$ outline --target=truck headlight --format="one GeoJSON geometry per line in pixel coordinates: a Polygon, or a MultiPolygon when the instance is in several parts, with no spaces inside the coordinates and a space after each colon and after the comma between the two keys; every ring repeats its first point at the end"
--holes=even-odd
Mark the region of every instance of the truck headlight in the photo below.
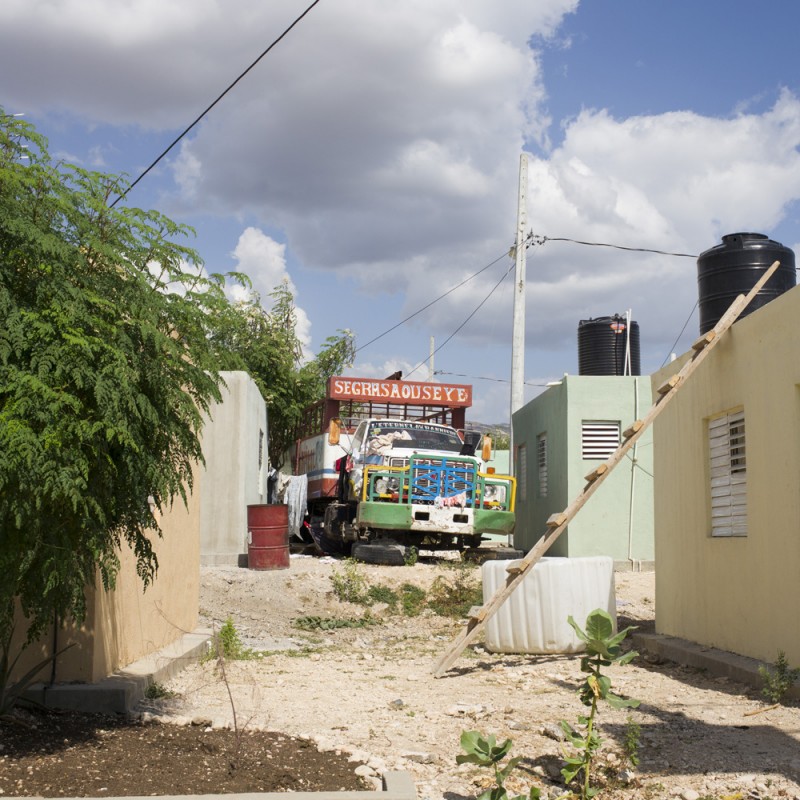
{"type": "Polygon", "coordinates": [[[506,492],[506,488],[503,486],[495,484],[488,484],[485,488],[484,501],[491,503],[499,503],[501,504],[505,502],[506,492]]]}

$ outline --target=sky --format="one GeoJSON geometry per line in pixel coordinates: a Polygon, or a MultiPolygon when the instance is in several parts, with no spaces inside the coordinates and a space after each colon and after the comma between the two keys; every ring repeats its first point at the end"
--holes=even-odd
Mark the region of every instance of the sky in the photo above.
{"type": "MultiPolygon", "coordinates": [[[[761,232],[795,250],[800,246],[800,74],[796,55],[800,3],[785,0],[320,0],[128,194],[127,205],[156,209],[197,230],[193,241],[209,272],[245,271],[268,306],[270,289],[287,279],[296,295],[299,329],[309,354],[339,330],[353,330],[359,350],[351,374],[381,378],[401,369],[408,380],[429,380],[432,341],[434,380],[474,385],[474,403],[467,419],[493,424],[509,421],[514,263],[508,254],[515,241],[520,155],[528,159],[527,230],[538,238],[526,251],[525,401],[532,399],[549,382],[578,371],[578,321],[630,311],[640,330],[642,373],[655,372],[673,353],[685,352],[698,334],[696,256],[736,231],[761,232]],[[689,254],[696,258],[602,247],[598,244],[689,254]]],[[[134,180],[311,5],[311,0],[4,0],[0,5],[0,108],[20,114],[46,136],[54,157],[134,180]]]]}

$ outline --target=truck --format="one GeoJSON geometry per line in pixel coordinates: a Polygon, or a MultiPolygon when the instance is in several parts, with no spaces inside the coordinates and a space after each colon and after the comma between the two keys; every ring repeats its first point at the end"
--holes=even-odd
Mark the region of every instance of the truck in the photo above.
{"type": "Polygon", "coordinates": [[[491,461],[491,438],[466,428],[465,413],[472,403],[471,385],[335,376],[328,380],[326,397],[308,409],[297,437],[293,462],[294,474],[307,476],[307,511],[306,532],[324,553],[349,555],[370,563],[403,564],[411,547],[421,550],[461,550],[478,547],[486,534],[513,534],[516,483],[512,476],[496,474],[491,461]]]}

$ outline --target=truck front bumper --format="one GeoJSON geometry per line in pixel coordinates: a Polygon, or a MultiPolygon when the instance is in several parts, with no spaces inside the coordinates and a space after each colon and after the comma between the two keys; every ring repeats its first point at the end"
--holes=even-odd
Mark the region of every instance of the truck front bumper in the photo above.
{"type": "Polygon", "coordinates": [[[428,534],[464,535],[487,534],[509,534],[513,532],[515,523],[515,513],[493,510],[477,510],[455,507],[438,508],[431,505],[416,504],[412,505],[386,502],[367,502],[359,503],[356,522],[359,528],[381,529],[403,531],[410,531],[428,534]]]}

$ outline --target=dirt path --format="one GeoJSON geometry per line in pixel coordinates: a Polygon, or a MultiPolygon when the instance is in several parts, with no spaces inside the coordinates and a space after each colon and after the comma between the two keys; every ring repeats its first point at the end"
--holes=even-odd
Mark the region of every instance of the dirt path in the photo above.
{"type": "MultiPolygon", "coordinates": [[[[430,668],[464,624],[425,612],[409,618],[374,605],[369,612],[383,624],[323,631],[303,631],[292,625],[296,617],[355,618],[363,616],[365,607],[337,601],[330,576],[343,573],[343,562],[294,556],[289,570],[262,572],[233,568],[203,568],[200,610],[207,625],[218,629],[229,616],[248,646],[268,653],[259,660],[228,662],[227,675],[239,724],[307,736],[323,746],[348,752],[368,763],[372,777],[392,768],[410,771],[422,799],[474,797],[488,784],[474,767],[456,764],[461,732],[470,728],[514,739],[513,754],[526,758],[508,787],[519,792],[533,783],[544,788],[543,796],[558,797],[562,743],[553,738],[561,718],[574,723],[583,709],[574,693],[581,680],[578,656],[491,655],[479,645],[466,653],[443,679],[432,679],[430,668]]],[[[767,711],[757,692],[674,665],[649,663],[641,658],[629,666],[611,671],[615,691],[643,701],[635,712],[602,710],[602,764],[613,778],[603,797],[650,798],[800,798],[800,708],[781,707],[767,711]],[[628,717],[639,727],[639,768],[626,776],[622,743],[629,728],[628,717]]],[[[220,726],[232,724],[232,708],[227,689],[211,663],[189,667],[167,687],[181,696],[148,707],[160,715],[185,721],[201,716],[220,726]]],[[[653,628],[654,577],[652,573],[618,573],[617,604],[621,623],[653,628]]],[[[372,585],[398,586],[407,581],[427,591],[437,576],[453,574],[437,563],[420,563],[408,568],[361,566],[358,572],[372,585]]]]}

